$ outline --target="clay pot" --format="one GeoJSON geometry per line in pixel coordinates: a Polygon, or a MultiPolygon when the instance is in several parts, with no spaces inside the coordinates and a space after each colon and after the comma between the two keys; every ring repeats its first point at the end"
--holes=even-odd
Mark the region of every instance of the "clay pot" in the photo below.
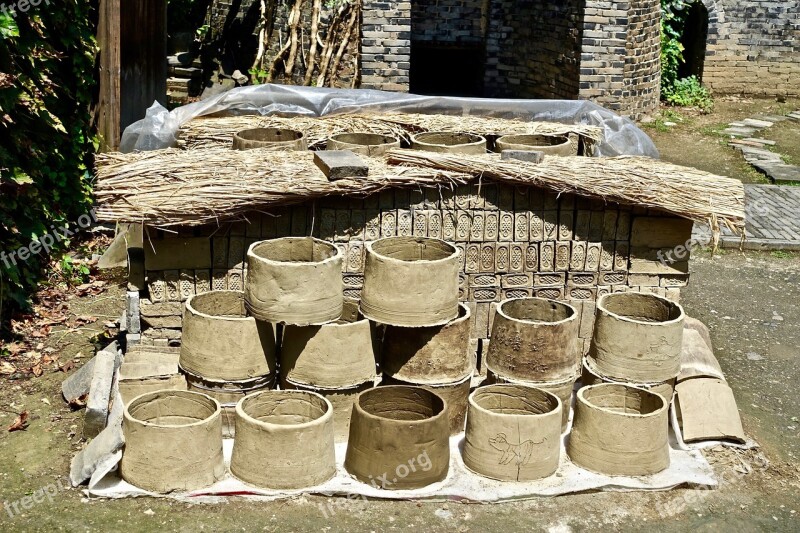
{"type": "Polygon", "coordinates": [[[613,383],[632,386],[650,391],[659,394],[664,397],[668,404],[672,401],[676,382],[675,378],[664,382],[656,383],[636,383],[624,382],[603,376],[597,370],[592,359],[587,357],[583,361],[581,380],[582,385],[585,386],[603,383],[613,383]]]}
{"type": "Polygon", "coordinates": [[[376,374],[376,361],[380,350],[375,330],[377,326],[364,319],[351,322],[340,320],[318,326],[285,326],[281,348],[281,375],[294,383],[323,388],[345,388],[357,386],[367,381],[374,381],[376,374]]]}
{"type": "Polygon", "coordinates": [[[606,294],[598,300],[594,332],[589,354],[597,370],[601,375],[615,380],[636,383],[653,383],[669,381],[679,375],[683,338],[684,310],[679,304],[655,295],[630,292],[606,294]]]}
{"type": "Polygon", "coordinates": [[[569,420],[569,415],[571,411],[572,395],[574,388],[576,379],[575,377],[560,381],[546,382],[531,382],[516,380],[498,375],[492,372],[487,372],[487,377],[486,384],[510,384],[540,389],[555,395],[562,401],[562,415],[561,432],[566,431],[569,420]]]}
{"type": "Polygon", "coordinates": [[[417,150],[444,153],[477,154],[485,154],[487,151],[487,147],[486,139],[482,136],[469,133],[443,132],[426,132],[412,135],[411,140],[411,148],[417,150]]]}
{"type": "Polygon", "coordinates": [[[362,315],[371,320],[389,325],[409,327],[423,327],[443,325],[456,318],[459,313],[458,294],[459,250],[453,245],[438,239],[419,237],[390,237],[368,243],[360,308],[362,315]]]}
{"type": "Polygon", "coordinates": [[[434,384],[456,381],[471,373],[473,367],[471,358],[468,353],[470,337],[470,308],[461,302],[458,317],[442,326],[407,328],[387,326],[384,334],[382,346],[382,368],[384,373],[394,378],[419,384],[429,383],[434,384]]]}
{"type": "Polygon", "coordinates": [[[318,394],[301,391],[265,391],[244,397],[236,406],[236,434],[231,460],[231,473],[240,480],[261,487],[276,489],[296,489],[317,486],[327,481],[335,475],[333,408],[329,402],[318,394]]]}
{"type": "Polygon", "coordinates": [[[180,352],[180,366],[191,373],[211,379],[224,380],[244,380],[276,373],[276,344],[273,326],[246,316],[243,291],[211,291],[192,296],[187,301],[184,309],[182,342],[180,352]]]}
{"type": "Polygon", "coordinates": [[[502,301],[497,308],[492,330],[486,361],[487,368],[497,375],[516,380],[538,382],[565,381],[578,375],[580,364],[580,354],[577,347],[579,321],[577,312],[571,305],[553,300],[538,298],[516,298],[502,301]]]}
{"type": "Polygon", "coordinates": [[[616,384],[601,384],[584,387],[578,391],[573,425],[567,446],[568,455],[574,463],[589,470],[608,475],[636,476],[654,474],[667,468],[670,464],[668,438],[668,404],[662,396],[639,388],[616,384]]]}
{"type": "Polygon", "coordinates": [[[342,262],[342,251],[331,243],[310,237],[287,237],[257,242],[250,246],[247,253],[248,273],[245,288],[245,303],[249,312],[259,320],[297,325],[322,324],[339,318],[343,307],[342,262]]]}
{"type": "Polygon", "coordinates": [[[387,376],[383,377],[382,385],[404,385],[421,387],[434,393],[442,398],[445,402],[447,406],[447,414],[450,435],[457,435],[464,431],[468,399],[470,392],[472,373],[469,374],[454,382],[436,383],[418,383],[397,379],[387,376]]]}
{"type": "Polygon", "coordinates": [[[326,150],[348,150],[358,154],[369,156],[375,156],[382,155],[391,149],[400,147],[400,141],[396,138],[391,136],[372,133],[344,133],[331,136],[326,145],[326,150]]]}
{"type": "Polygon", "coordinates": [[[302,151],[307,149],[306,141],[302,132],[294,130],[278,128],[255,128],[240,131],[234,134],[233,141],[233,150],[266,149],[274,151],[302,151]]]}
{"type": "Polygon", "coordinates": [[[495,150],[502,153],[505,150],[530,150],[543,152],[546,155],[569,156],[576,156],[578,152],[578,143],[565,135],[533,134],[516,134],[503,136],[496,140],[495,150]]]}
{"type": "Polygon", "coordinates": [[[446,415],[446,402],[439,396],[423,388],[404,386],[385,386],[365,391],[359,395],[354,405],[344,466],[347,471],[363,482],[385,489],[410,489],[419,488],[444,479],[449,469],[449,452],[448,421],[446,415]]]}
{"type": "Polygon", "coordinates": [[[322,396],[328,400],[331,404],[333,409],[334,425],[334,438],[335,442],[346,442],[348,438],[351,418],[354,403],[359,394],[364,391],[375,387],[375,379],[370,380],[361,384],[349,388],[329,389],[313,387],[301,384],[294,383],[284,378],[281,382],[281,388],[285,390],[299,390],[313,392],[322,396]]]}
{"type": "Polygon", "coordinates": [[[511,384],[505,385],[490,385],[476,389],[470,396],[463,454],[464,463],[471,470],[486,477],[508,481],[528,481],[550,476],[557,470],[560,456],[562,407],[561,400],[553,394],[540,389],[511,384]]]}
{"type": "Polygon", "coordinates": [[[123,431],[126,443],[120,466],[122,478],[129,483],[144,490],[160,493],[195,490],[211,485],[225,476],[225,467],[223,458],[220,405],[217,401],[203,394],[187,391],[163,390],[143,394],[133,399],[124,410],[123,431]]]}
{"type": "Polygon", "coordinates": [[[235,436],[235,407],[240,399],[252,393],[275,388],[276,376],[272,374],[251,379],[231,381],[215,380],[202,377],[181,368],[189,390],[207,395],[219,402],[221,406],[222,432],[224,438],[231,438],[235,436]]]}

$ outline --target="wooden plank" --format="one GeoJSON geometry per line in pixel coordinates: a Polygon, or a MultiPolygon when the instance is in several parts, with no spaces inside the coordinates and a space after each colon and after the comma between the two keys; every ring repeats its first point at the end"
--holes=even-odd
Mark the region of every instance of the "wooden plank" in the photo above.
{"type": "Polygon", "coordinates": [[[100,151],[104,152],[117,150],[121,136],[120,119],[120,0],[100,0],[97,40],[100,51],[99,86],[99,100],[97,106],[97,127],[101,140],[100,151]]]}

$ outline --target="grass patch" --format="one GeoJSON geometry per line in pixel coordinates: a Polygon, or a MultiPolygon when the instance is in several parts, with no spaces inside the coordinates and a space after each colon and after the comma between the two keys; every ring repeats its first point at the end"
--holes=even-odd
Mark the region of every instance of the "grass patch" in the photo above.
{"type": "Polygon", "coordinates": [[[795,257],[798,253],[785,250],[776,250],[771,252],[770,251],[770,256],[775,258],[782,259],[791,259],[795,257]]]}

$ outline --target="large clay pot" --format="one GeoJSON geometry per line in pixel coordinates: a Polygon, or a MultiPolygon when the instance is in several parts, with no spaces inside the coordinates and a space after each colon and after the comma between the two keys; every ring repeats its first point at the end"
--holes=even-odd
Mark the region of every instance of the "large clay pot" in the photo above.
{"type": "Polygon", "coordinates": [[[624,385],[628,385],[644,389],[659,394],[665,398],[668,404],[671,402],[674,394],[676,380],[675,378],[659,383],[638,383],[624,382],[603,376],[599,372],[596,368],[592,359],[587,357],[583,361],[581,380],[583,386],[605,383],[615,383],[624,385]]]}
{"type": "Polygon", "coordinates": [[[557,396],[540,389],[511,384],[505,385],[490,385],[478,388],[470,395],[463,458],[466,466],[480,475],[500,480],[515,481],[528,481],[550,476],[557,470],[560,456],[562,407],[561,401],[557,396]]]}
{"type": "Polygon", "coordinates": [[[536,382],[549,382],[573,379],[580,371],[580,354],[577,345],[579,323],[577,311],[570,304],[542,298],[517,298],[502,301],[498,306],[493,325],[486,361],[487,368],[497,375],[516,380],[536,382]]]}
{"type": "Polygon", "coordinates": [[[322,324],[339,318],[343,309],[342,251],[331,243],[310,237],[286,237],[257,242],[250,246],[247,253],[248,273],[245,288],[245,301],[248,311],[259,320],[297,325],[322,324]]]}
{"type": "Polygon", "coordinates": [[[436,384],[456,381],[471,373],[473,368],[472,359],[468,353],[470,337],[470,308],[461,302],[458,317],[442,326],[410,328],[387,326],[383,337],[382,350],[382,368],[384,373],[394,378],[419,384],[436,384]]]}
{"type": "Polygon", "coordinates": [[[445,400],[424,388],[404,386],[383,386],[360,393],[354,405],[344,466],[348,472],[361,481],[383,489],[410,489],[419,488],[444,479],[449,469],[449,434],[445,400]]]}
{"type": "Polygon", "coordinates": [[[255,128],[240,131],[234,134],[233,141],[233,149],[238,150],[261,149],[268,149],[274,151],[302,151],[307,149],[306,141],[302,132],[294,130],[279,128],[255,128]]]}
{"type": "Polygon", "coordinates": [[[396,138],[391,136],[372,133],[344,133],[331,136],[326,145],[326,150],[348,150],[358,154],[369,156],[375,156],[382,155],[391,149],[400,147],[400,141],[396,138]]]}
{"type": "Polygon", "coordinates": [[[186,302],[183,318],[183,330],[180,357],[180,366],[193,374],[215,380],[246,380],[276,373],[276,344],[273,326],[247,316],[244,303],[244,293],[237,291],[211,291],[192,296],[186,302]]]}
{"type": "Polygon", "coordinates": [[[544,382],[533,382],[516,380],[498,375],[492,372],[487,372],[487,377],[486,384],[510,384],[540,389],[555,395],[562,401],[562,417],[561,432],[566,431],[568,425],[573,393],[576,379],[575,377],[560,381],[544,382]]]}
{"type": "Polygon", "coordinates": [[[424,388],[434,393],[446,401],[450,435],[456,435],[464,431],[465,420],[466,416],[468,399],[470,392],[472,373],[470,371],[467,375],[458,380],[452,382],[434,383],[418,383],[410,381],[396,379],[388,376],[383,376],[382,385],[401,385],[416,386],[424,388]]]}
{"type": "Polygon", "coordinates": [[[266,391],[250,395],[240,400],[236,407],[236,434],[231,461],[231,473],[238,479],[257,486],[275,489],[296,489],[317,486],[327,481],[335,475],[334,435],[333,410],[330,402],[318,394],[302,391],[266,391]]]}
{"type": "Polygon", "coordinates": [[[565,135],[533,134],[515,134],[500,137],[495,144],[495,148],[497,152],[501,152],[505,150],[518,150],[537,151],[542,152],[546,155],[569,156],[575,156],[578,152],[578,143],[572,139],[565,135]]]}
{"type": "Polygon", "coordinates": [[[120,466],[121,476],[125,481],[144,490],[160,493],[195,490],[211,485],[225,476],[223,456],[221,422],[221,408],[217,401],[203,394],[187,391],[163,390],[143,394],[133,399],[125,408],[123,422],[123,431],[126,443],[120,466]]]}
{"type": "Polygon", "coordinates": [[[360,308],[362,314],[368,319],[390,325],[409,327],[422,327],[444,325],[457,317],[459,313],[458,293],[459,251],[454,245],[438,239],[419,237],[390,237],[368,243],[360,308]]]}
{"type": "Polygon", "coordinates": [[[679,304],[652,294],[628,292],[607,294],[598,299],[593,338],[589,354],[597,371],[603,376],[616,380],[637,383],[654,383],[668,381],[678,376],[680,370],[685,312],[679,304]]]}
{"type": "Polygon", "coordinates": [[[411,145],[412,149],[432,152],[447,153],[474,154],[478,155],[487,153],[486,140],[483,136],[467,133],[443,132],[426,132],[416,134],[411,137],[411,145]]]}
{"type": "Polygon", "coordinates": [[[574,420],[567,447],[568,455],[574,463],[589,470],[608,475],[640,476],[657,473],[667,468],[670,464],[668,437],[668,404],[661,395],[638,388],[616,384],[601,384],[584,387],[578,390],[574,420]]]}

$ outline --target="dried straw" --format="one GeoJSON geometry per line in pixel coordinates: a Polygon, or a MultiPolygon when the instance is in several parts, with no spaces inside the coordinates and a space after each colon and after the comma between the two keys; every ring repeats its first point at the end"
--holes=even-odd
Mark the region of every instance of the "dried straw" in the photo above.
{"type": "Polygon", "coordinates": [[[709,225],[713,231],[715,247],[719,237],[720,225],[724,225],[736,234],[743,234],[745,217],[744,188],[740,181],[712,174],[692,168],[675,165],[644,157],[625,156],[609,158],[547,157],[539,164],[499,159],[498,155],[451,155],[409,150],[393,150],[388,153],[389,163],[412,168],[421,167],[444,171],[469,174],[480,179],[486,178],[518,185],[536,186],[562,193],[571,193],[625,204],[649,207],[709,225]]]}
{"type": "Polygon", "coordinates": [[[216,148],[199,151],[188,151],[173,149],[127,154],[116,153],[98,154],[96,164],[97,180],[95,194],[98,204],[96,212],[99,220],[140,223],[161,227],[178,225],[193,226],[234,219],[243,219],[245,213],[311,200],[331,195],[368,195],[386,188],[407,187],[431,187],[439,185],[450,187],[468,182],[472,177],[462,173],[418,168],[389,166],[381,159],[369,158],[369,178],[347,179],[330,182],[313,162],[313,152],[277,152],[266,150],[235,151],[227,148],[216,148]]]}

